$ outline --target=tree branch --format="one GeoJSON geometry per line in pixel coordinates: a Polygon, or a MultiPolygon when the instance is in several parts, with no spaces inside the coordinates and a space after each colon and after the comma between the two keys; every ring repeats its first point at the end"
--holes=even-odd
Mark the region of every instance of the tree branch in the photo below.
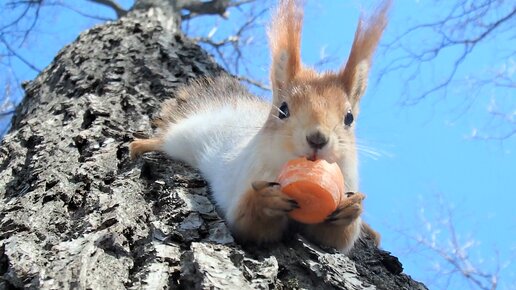
{"type": "Polygon", "coordinates": [[[15,2],[13,1],[6,4],[6,6],[10,7],[12,9],[18,5],[21,4],[26,5],[25,8],[21,14],[15,19],[9,23],[0,28],[0,31],[4,31],[5,29],[10,27],[18,23],[26,16],[29,11],[34,5],[39,6],[41,5],[42,0],[30,0],[28,1],[23,1],[15,2]]]}
{"type": "Polygon", "coordinates": [[[478,261],[473,260],[470,254],[478,242],[470,238],[465,240],[460,238],[460,232],[457,228],[457,224],[456,211],[445,199],[441,193],[436,193],[435,210],[433,207],[431,212],[422,206],[419,217],[420,226],[418,226],[415,234],[405,229],[393,228],[397,233],[406,238],[409,243],[408,249],[409,253],[426,250],[434,254],[434,261],[428,260],[429,264],[437,263],[435,277],[440,280],[433,282],[441,284],[434,288],[444,289],[448,289],[453,278],[459,276],[466,282],[476,286],[477,289],[488,290],[493,290],[498,287],[500,272],[500,261],[496,260],[492,270],[487,270],[485,265],[478,261]],[[427,218],[424,214],[429,212],[433,215],[427,218]],[[439,260],[442,260],[444,264],[442,267],[439,260]]]}
{"type": "Polygon", "coordinates": [[[115,12],[117,16],[117,18],[120,18],[124,16],[128,13],[128,11],[122,8],[116,1],[110,0],[88,0],[88,1],[103,5],[112,8],[115,12]]]}
{"type": "Polygon", "coordinates": [[[227,19],[229,15],[226,10],[231,7],[236,7],[250,3],[251,3],[257,0],[243,0],[239,1],[221,0],[214,0],[206,2],[202,1],[194,0],[178,0],[177,3],[179,9],[189,10],[189,13],[181,16],[183,20],[187,20],[201,15],[218,15],[226,19],[227,19]]]}
{"type": "Polygon", "coordinates": [[[246,4],[251,3],[257,0],[242,0],[240,1],[234,1],[229,3],[230,8],[231,7],[235,7],[246,4]]]}
{"type": "Polygon", "coordinates": [[[239,75],[241,76],[237,76],[238,80],[245,82],[261,89],[265,91],[271,91],[271,87],[259,81],[243,76],[239,75]]]}
{"type": "Polygon", "coordinates": [[[4,111],[0,112],[0,118],[6,116],[13,114],[15,111],[13,110],[7,110],[9,111],[4,111]]]}
{"type": "Polygon", "coordinates": [[[496,33],[502,25],[509,25],[516,15],[516,7],[512,5],[508,11],[503,9],[495,10],[499,7],[493,5],[499,1],[489,0],[477,1],[479,2],[460,1],[440,20],[411,27],[385,46],[388,50],[401,49],[404,54],[388,63],[380,74],[378,81],[387,74],[399,70],[414,70],[409,75],[408,81],[418,77],[422,64],[433,62],[442,55],[444,51],[455,47],[462,47],[462,51],[456,58],[443,80],[420,93],[415,97],[410,97],[409,103],[414,104],[441,90],[446,93],[446,89],[456,77],[456,73],[466,59],[479,43],[483,42],[490,36],[497,35],[496,33]],[[436,43],[428,45],[405,45],[401,42],[406,39],[410,42],[410,35],[421,35],[425,30],[437,35],[427,37],[427,39],[435,39],[436,43]],[[494,21],[492,16],[496,17],[494,21]]]}
{"type": "Polygon", "coordinates": [[[45,6],[59,6],[70,10],[84,17],[104,21],[114,20],[112,18],[108,18],[102,17],[99,16],[86,13],[72,6],[62,2],[56,2],[54,3],[46,3],[45,6]]]}
{"type": "Polygon", "coordinates": [[[10,53],[21,61],[30,68],[38,73],[42,72],[40,71],[42,70],[38,68],[19,54],[14,50],[4,38],[3,36],[0,36],[0,42],[2,42],[6,48],[10,53]]]}
{"type": "Polygon", "coordinates": [[[228,15],[227,15],[226,11],[230,4],[230,0],[214,0],[206,2],[202,1],[194,0],[178,0],[177,3],[179,9],[184,9],[189,11],[189,14],[184,16],[190,18],[197,15],[219,15],[227,20],[228,15]]]}
{"type": "MultiPolygon", "coordinates": [[[[216,28],[206,36],[194,37],[192,39],[197,42],[207,45],[216,56],[226,70],[237,76],[240,80],[252,85],[262,90],[270,91],[270,87],[264,83],[241,74],[242,66],[245,69],[246,64],[243,60],[243,55],[242,48],[248,45],[247,41],[244,35],[255,25],[259,18],[264,15],[267,10],[268,9],[264,8],[256,12],[252,12],[245,18],[245,22],[239,27],[237,31],[221,40],[216,40],[213,38],[215,34],[216,28]]],[[[253,1],[241,1],[238,3],[234,2],[233,4],[244,4],[253,1]]]]}

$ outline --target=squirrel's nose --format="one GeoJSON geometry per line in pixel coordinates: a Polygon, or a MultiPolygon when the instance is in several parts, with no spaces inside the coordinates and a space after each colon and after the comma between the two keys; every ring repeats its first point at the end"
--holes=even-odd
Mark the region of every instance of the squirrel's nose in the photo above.
{"type": "Polygon", "coordinates": [[[320,149],[322,148],[328,143],[329,139],[328,137],[323,134],[319,131],[316,132],[311,134],[307,136],[306,135],[306,139],[311,148],[316,149],[320,149]]]}

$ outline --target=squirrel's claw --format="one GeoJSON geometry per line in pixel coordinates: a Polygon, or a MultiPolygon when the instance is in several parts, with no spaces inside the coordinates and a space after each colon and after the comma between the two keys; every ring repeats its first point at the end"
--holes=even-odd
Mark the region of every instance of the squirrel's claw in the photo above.
{"type": "Polygon", "coordinates": [[[300,208],[300,207],[297,201],[293,199],[289,199],[288,202],[291,203],[291,204],[293,208],[291,209],[296,209],[300,208]]]}
{"type": "Polygon", "coordinates": [[[258,195],[259,200],[260,198],[260,203],[263,209],[265,214],[269,216],[280,215],[284,214],[300,207],[297,201],[284,194],[281,190],[280,184],[276,182],[260,181],[256,181],[251,184],[253,189],[258,195]]]}
{"type": "Polygon", "coordinates": [[[346,197],[343,199],[335,211],[328,216],[325,221],[327,223],[331,223],[337,225],[345,225],[349,224],[359,217],[362,212],[362,200],[366,198],[362,193],[356,192],[357,193],[350,192],[345,193],[346,197]]]}
{"type": "Polygon", "coordinates": [[[276,182],[258,181],[252,182],[252,188],[256,191],[260,191],[268,187],[280,186],[280,184],[276,182]]]}

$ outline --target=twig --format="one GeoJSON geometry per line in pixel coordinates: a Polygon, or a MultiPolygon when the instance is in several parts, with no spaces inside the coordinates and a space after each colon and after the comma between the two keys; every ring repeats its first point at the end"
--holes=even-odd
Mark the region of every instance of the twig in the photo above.
{"type": "Polygon", "coordinates": [[[128,13],[128,11],[122,8],[116,1],[110,0],[88,0],[88,1],[103,5],[112,8],[115,12],[118,18],[120,18],[124,16],[128,13]]]}
{"type": "Polygon", "coordinates": [[[259,81],[243,76],[237,76],[237,78],[241,81],[245,82],[252,85],[265,91],[270,91],[271,89],[271,87],[259,81]]]}
{"type": "Polygon", "coordinates": [[[436,206],[442,211],[430,220],[423,215],[420,216],[422,226],[418,230],[418,235],[413,235],[406,230],[398,229],[394,229],[396,232],[412,241],[421,248],[429,250],[445,261],[450,268],[446,269],[440,268],[436,276],[442,279],[446,279],[445,283],[448,287],[454,275],[459,275],[468,282],[483,290],[492,290],[496,289],[499,279],[499,261],[497,261],[496,269],[491,272],[487,272],[481,269],[471,259],[468,250],[474,243],[474,241],[461,242],[456,227],[453,208],[446,204],[441,194],[435,194],[438,201],[436,206]],[[440,243],[436,235],[443,230],[449,235],[449,238],[440,243]],[[420,229],[426,229],[430,237],[423,236],[420,229]],[[435,224],[440,220],[440,224],[435,224]]]}
{"type": "Polygon", "coordinates": [[[15,110],[10,110],[6,111],[0,112],[0,117],[4,117],[9,115],[14,114],[15,110]]]}
{"type": "Polygon", "coordinates": [[[212,0],[207,2],[194,0],[180,0],[176,2],[179,9],[189,10],[189,13],[181,16],[182,20],[188,20],[201,15],[218,15],[226,19],[228,18],[227,8],[236,7],[254,2],[255,0],[230,1],[228,0],[212,0]]]}
{"type": "MultiPolygon", "coordinates": [[[[5,29],[10,27],[18,23],[21,19],[25,17],[33,5],[41,5],[41,0],[33,0],[31,1],[24,1],[23,5],[24,4],[28,4],[20,15],[15,19],[11,22],[7,24],[2,27],[0,27],[0,31],[4,31],[5,29]]],[[[11,2],[6,5],[15,7],[14,6],[19,4],[21,3],[11,2]]]]}
{"type": "Polygon", "coordinates": [[[432,86],[415,97],[411,97],[405,102],[408,104],[415,104],[424,99],[438,92],[442,91],[446,94],[446,90],[456,77],[456,73],[466,59],[480,42],[484,41],[490,36],[494,34],[503,25],[508,23],[516,17],[516,6],[512,5],[508,12],[501,10],[495,21],[490,21],[490,12],[497,8],[493,5],[498,1],[490,0],[482,1],[460,1],[440,20],[411,27],[401,34],[388,44],[384,46],[388,49],[396,49],[400,48],[404,50],[405,54],[393,60],[386,65],[382,71],[377,81],[381,81],[382,77],[394,71],[402,70],[413,69],[409,75],[408,80],[412,80],[418,77],[422,64],[431,62],[438,58],[444,50],[455,47],[463,47],[463,51],[455,60],[451,69],[446,75],[444,80],[432,86]],[[410,35],[424,30],[430,30],[438,36],[433,38],[438,41],[435,45],[415,51],[412,51],[401,42],[410,35]]]}
{"type": "Polygon", "coordinates": [[[3,37],[4,36],[0,36],[0,42],[2,42],[10,53],[21,61],[30,68],[38,73],[42,72],[40,71],[42,70],[38,68],[23,57],[15,51],[3,37]]]}
{"type": "Polygon", "coordinates": [[[96,15],[92,15],[84,12],[72,6],[62,2],[56,2],[54,3],[47,3],[44,5],[49,6],[59,6],[70,10],[84,17],[104,21],[114,20],[112,18],[108,18],[102,17],[96,15]]]}

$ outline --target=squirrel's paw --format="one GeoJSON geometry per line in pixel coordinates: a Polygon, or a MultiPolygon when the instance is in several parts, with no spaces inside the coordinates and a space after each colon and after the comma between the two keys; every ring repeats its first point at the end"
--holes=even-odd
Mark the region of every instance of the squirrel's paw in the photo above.
{"type": "Polygon", "coordinates": [[[263,210],[263,213],[268,216],[274,216],[283,215],[299,207],[298,203],[293,199],[283,193],[280,188],[280,184],[275,182],[260,181],[256,181],[252,183],[252,187],[259,196],[259,203],[263,210]]]}
{"type": "Polygon", "coordinates": [[[250,241],[258,243],[267,242],[274,242],[280,240],[285,232],[288,224],[287,212],[299,207],[296,201],[287,196],[282,192],[278,183],[262,181],[257,181],[252,183],[252,187],[245,193],[236,208],[236,212],[232,216],[235,218],[229,222],[238,239],[242,241],[250,241]]]}
{"type": "Polygon", "coordinates": [[[359,192],[347,192],[337,208],[337,209],[326,218],[325,222],[336,225],[340,225],[343,226],[348,225],[359,217],[363,210],[362,206],[362,202],[365,198],[365,195],[359,192]]]}
{"type": "Polygon", "coordinates": [[[157,138],[154,138],[150,139],[136,139],[129,144],[129,150],[131,159],[135,159],[137,156],[147,152],[154,151],[160,151],[161,149],[162,144],[162,140],[157,138]]]}

